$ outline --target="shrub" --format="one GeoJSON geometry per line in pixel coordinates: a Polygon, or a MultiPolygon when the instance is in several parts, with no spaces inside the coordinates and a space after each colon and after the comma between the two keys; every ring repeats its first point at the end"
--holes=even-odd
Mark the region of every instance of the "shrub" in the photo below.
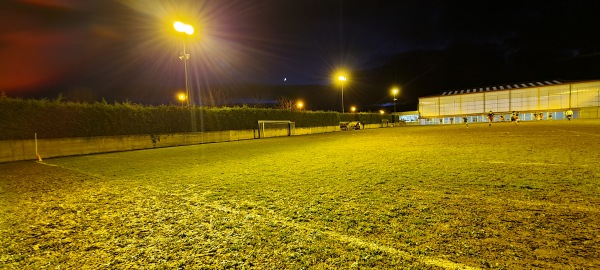
{"type": "Polygon", "coordinates": [[[259,120],[290,120],[295,122],[297,127],[333,126],[338,125],[340,121],[360,121],[367,124],[380,123],[382,119],[392,118],[380,114],[358,113],[348,113],[344,114],[328,111],[304,111],[241,107],[206,108],[202,107],[191,108],[172,105],[146,106],[128,102],[111,104],[104,102],[99,102],[91,104],[70,102],[10,98],[0,94],[0,140],[21,139],[31,139],[36,132],[39,138],[83,137],[146,134],[162,134],[188,132],[192,131],[192,121],[196,121],[197,131],[213,131],[255,129],[259,120]]]}

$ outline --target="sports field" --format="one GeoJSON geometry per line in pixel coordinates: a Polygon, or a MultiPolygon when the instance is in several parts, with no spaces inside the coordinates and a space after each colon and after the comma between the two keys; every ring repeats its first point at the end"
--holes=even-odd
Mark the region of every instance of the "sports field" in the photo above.
{"type": "Polygon", "coordinates": [[[63,158],[0,164],[0,269],[113,269],[133,268],[196,269],[418,269],[600,269],[600,120],[526,122],[516,125],[508,123],[432,126],[412,126],[210,144],[63,158]]]}

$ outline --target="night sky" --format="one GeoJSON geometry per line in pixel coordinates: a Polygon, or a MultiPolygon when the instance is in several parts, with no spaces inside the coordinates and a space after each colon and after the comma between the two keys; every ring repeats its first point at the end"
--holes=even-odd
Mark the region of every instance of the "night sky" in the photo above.
{"type": "Polygon", "coordinates": [[[355,105],[364,111],[390,107],[392,86],[401,87],[398,110],[415,110],[418,97],[436,94],[447,90],[546,80],[591,80],[600,78],[600,1],[445,1],[271,0],[149,1],[5,0],[0,4],[0,91],[15,97],[55,98],[60,94],[70,101],[128,101],[145,104],[178,104],[174,94],[185,86],[183,64],[178,58],[184,43],[191,56],[189,71],[192,92],[205,96],[209,93],[218,100],[230,103],[242,103],[254,100],[266,102],[282,97],[305,100],[308,109],[340,110],[340,88],[331,82],[337,69],[346,69],[350,75],[344,91],[345,106],[355,105]],[[195,26],[196,32],[188,38],[174,31],[172,25],[177,19],[195,26]]]}

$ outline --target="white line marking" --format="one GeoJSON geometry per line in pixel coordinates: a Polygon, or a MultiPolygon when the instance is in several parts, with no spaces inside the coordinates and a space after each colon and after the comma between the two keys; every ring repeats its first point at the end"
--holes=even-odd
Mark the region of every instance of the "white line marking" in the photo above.
{"type": "Polygon", "coordinates": [[[48,163],[41,161],[36,161],[36,163],[37,163],[48,166],[55,167],[60,167],[60,166],[53,164],[48,163]]]}
{"type": "MultiPolygon", "coordinates": [[[[342,234],[336,232],[317,229],[310,226],[302,225],[298,223],[290,221],[284,218],[271,213],[266,213],[270,216],[268,217],[251,213],[247,215],[255,219],[268,220],[274,221],[285,226],[294,228],[298,230],[307,231],[311,232],[316,231],[321,233],[327,236],[331,239],[375,250],[383,251],[400,257],[408,261],[418,261],[425,264],[433,266],[442,267],[448,269],[480,269],[480,268],[468,266],[463,264],[457,263],[447,260],[432,257],[422,256],[414,256],[402,250],[368,241],[363,240],[359,238],[342,234]]],[[[241,214],[239,210],[233,209],[214,202],[210,202],[205,204],[205,205],[217,210],[227,213],[241,214]]],[[[179,198],[185,200],[185,198],[179,198]]]]}

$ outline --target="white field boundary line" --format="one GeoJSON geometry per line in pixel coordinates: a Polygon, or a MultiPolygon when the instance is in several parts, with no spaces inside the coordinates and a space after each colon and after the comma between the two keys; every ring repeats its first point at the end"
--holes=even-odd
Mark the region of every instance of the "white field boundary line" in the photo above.
{"type": "Polygon", "coordinates": [[[108,180],[113,179],[106,176],[99,174],[95,174],[88,171],[81,170],[77,168],[67,167],[57,164],[47,163],[43,161],[35,161],[36,163],[47,166],[52,167],[57,167],[66,170],[86,175],[103,180],[108,180]]]}
{"type": "MultiPolygon", "coordinates": [[[[361,247],[382,251],[402,258],[406,260],[414,260],[428,265],[440,267],[448,269],[482,269],[442,259],[424,256],[414,256],[404,251],[391,247],[360,239],[360,238],[350,236],[331,231],[316,229],[311,226],[302,225],[298,223],[290,221],[277,215],[270,213],[268,218],[263,215],[251,214],[247,214],[247,216],[258,219],[274,221],[287,227],[295,228],[297,230],[312,232],[316,231],[325,235],[331,239],[361,247]]],[[[228,213],[241,214],[240,210],[233,209],[214,202],[210,202],[205,205],[217,210],[228,213]]]]}
{"type": "MultiPolygon", "coordinates": [[[[55,164],[48,163],[41,161],[34,161],[37,163],[48,166],[55,167],[60,167],[59,165],[55,165],[55,164]]],[[[65,169],[67,169],[66,167],[65,169]]]]}
{"type": "MultiPolygon", "coordinates": [[[[438,258],[423,256],[414,256],[404,251],[391,247],[364,240],[332,231],[322,230],[309,226],[290,221],[285,218],[269,212],[267,209],[264,209],[266,214],[247,213],[246,216],[255,219],[265,221],[272,221],[301,231],[322,233],[331,239],[369,249],[382,251],[402,258],[408,261],[417,261],[427,265],[441,267],[447,269],[456,269],[477,270],[482,268],[473,267],[438,258]]],[[[142,188],[158,194],[165,194],[179,197],[179,199],[189,202],[200,203],[206,206],[225,213],[231,213],[239,215],[244,213],[236,209],[231,208],[215,202],[208,202],[204,200],[206,194],[210,194],[210,190],[202,194],[198,194],[201,200],[192,200],[185,198],[185,194],[176,194],[166,193],[147,186],[141,186],[138,188],[142,188]]]]}

